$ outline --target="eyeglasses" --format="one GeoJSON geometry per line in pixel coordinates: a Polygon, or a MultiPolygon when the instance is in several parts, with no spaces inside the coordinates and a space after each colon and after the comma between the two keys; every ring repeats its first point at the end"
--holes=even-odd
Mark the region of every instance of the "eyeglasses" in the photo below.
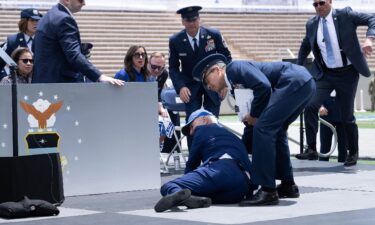
{"type": "Polygon", "coordinates": [[[142,58],[140,57],[145,58],[146,54],[144,53],[136,53],[132,56],[136,58],[137,59],[139,59],[142,58]]]}
{"type": "Polygon", "coordinates": [[[321,6],[325,5],[326,2],[324,1],[320,1],[318,2],[314,2],[313,5],[314,7],[318,7],[318,5],[321,6]]]}
{"type": "Polygon", "coordinates": [[[25,64],[29,64],[27,63],[33,64],[33,59],[18,59],[20,60],[25,64]]]}
{"type": "Polygon", "coordinates": [[[162,66],[154,65],[150,63],[150,66],[152,70],[159,70],[159,71],[163,70],[165,66],[162,66]]]}

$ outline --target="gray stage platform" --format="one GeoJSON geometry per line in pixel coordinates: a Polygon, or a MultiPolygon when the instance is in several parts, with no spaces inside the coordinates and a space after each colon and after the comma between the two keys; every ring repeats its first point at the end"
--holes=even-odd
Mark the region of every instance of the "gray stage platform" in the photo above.
{"type": "MultiPolygon", "coordinates": [[[[314,225],[375,225],[375,166],[362,165],[346,168],[340,164],[314,161],[301,161],[293,160],[295,171],[296,180],[302,194],[299,199],[283,199],[278,206],[254,207],[239,207],[235,205],[216,205],[203,209],[188,210],[182,209],[174,212],[154,213],[153,207],[160,197],[159,191],[155,190],[128,192],[86,196],[68,197],[60,209],[61,213],[58,217],[40,218],[7,221],[0,219],[0,224],[10,224],[40,225],[44,224],[53,225],[72,225],[95,224],[99,225],[120,224],[180,224],[184,225],[191,224],[242,224],[271,225],[286,224],[291,225],[295,224],[314,225]]],[[[160,179],[164,182],[179,175],[165,175],[160,179]]]]}

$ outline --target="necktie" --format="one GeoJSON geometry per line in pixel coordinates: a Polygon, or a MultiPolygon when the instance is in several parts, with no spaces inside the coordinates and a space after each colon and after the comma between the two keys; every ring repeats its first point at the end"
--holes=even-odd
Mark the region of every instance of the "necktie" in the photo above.
{"type": "Polygon", "coordinates": [[[31,43],[33,40],[33,38],[31,36],[27,42],[27,44],[31,43]]]}
{"type": "Polygon", "coordinates": [[[332,65],[336,62],[335,61],[333,50],[332,44],[329,33],[327,25],[327,20],[325,19],[323,19],[323,31],[324,41],[326,46],[327,58],[327,63],[328,65],[332,65]]]}
{"type": "Polygon", "coordinates": [[[193,39],[194,45],[193,43],[194,47],[194,53],[197,54],[198,53],[198,49],[197,40],[198,39],[194,38],[193,39]]]}

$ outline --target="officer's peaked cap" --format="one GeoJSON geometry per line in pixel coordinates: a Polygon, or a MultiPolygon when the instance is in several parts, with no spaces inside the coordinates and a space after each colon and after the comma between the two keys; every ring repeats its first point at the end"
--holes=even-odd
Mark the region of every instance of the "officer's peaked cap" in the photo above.
{"type": "Polygon", "coordinates": [[[33,8],[26,8],[21,11],[21,20],[22,18],[26,19],[31,18],[36,20],[40,20],[42,18],[42,14],[37,9],[33,8]]]}
{"type": "Polygon", "coordinates": [[[199,17],[199,12],[197,12],[203,8],[200,6],[187,6],[189,7],[185,7],[178,10],[177,11],[176,13],[181,15],[182,18],[188,20],[194,20],[199,17]]]}
{"type": "Polygon", "coordinates": [[[219,53],[214,53],[216,54],[212,54],[204,58],[195,65],[192,72],[194,80],[198,81],[199,82],[204,82],[204,80],[207,70],[213,66],[214,65],[221,62],[227,64],[227,60],[225,56],[224,55],[219,53]]]}

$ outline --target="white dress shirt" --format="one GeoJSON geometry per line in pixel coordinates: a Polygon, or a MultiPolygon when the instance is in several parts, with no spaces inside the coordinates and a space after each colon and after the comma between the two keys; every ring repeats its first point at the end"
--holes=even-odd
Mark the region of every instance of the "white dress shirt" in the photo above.
{"type": "MultiPolygon", "coordinates": [[[[317,43],[319,47],[323,60],[328,68],[339,68],[344,66],[343,63],[340,50],[337,34],[334,24],[334,19],[332,15],[333,10],[332,8],[330,12],[325,19],[327,20],[327,25],[334,55],[335,61],[334,59],[334,64],[330,65],[328,64],[327,55],[326,45],[324,40],[323,31],[323,19],[325,18],[320,18],[317,33],[317,43]]],[[[347,61],[347,65],[351,64],[348,58],[347,61]]]]}
{"type": "Polygon", "coordinates": [[[199,48],[199,39],[200,29],[199,29],[196,35],[194,36],[196,37],[192,37],[187,33],[188,38],[189,42],[192,47],[192,48],[195,52],[194,46],[194,42],[193,38],[196,38],[197,45],[199,48]]]}

